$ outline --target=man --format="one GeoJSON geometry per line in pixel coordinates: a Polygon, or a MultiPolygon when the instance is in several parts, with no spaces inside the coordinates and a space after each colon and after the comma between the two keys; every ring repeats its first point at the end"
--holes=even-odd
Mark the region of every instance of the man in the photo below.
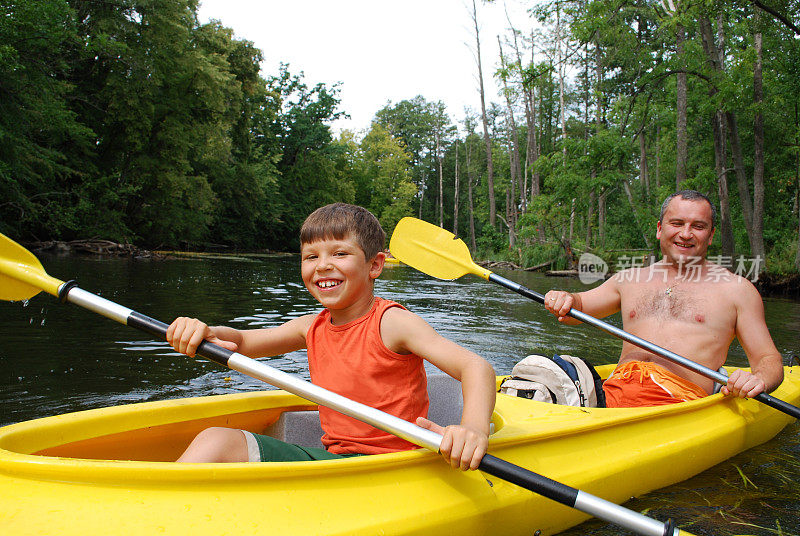
{"type": "MultiPolygon", "coordinates": [[[[783,380],[782,360],[766,327],[762,299],[751,282],[705,259],[707,250],[714,236],[715,209],[707,197],[693,190],[684,190],[671,195],[663,202],[656,235],[660,243],[662,260],[647,267],[623,270],[594,289],[576,294],[560,291],[549,291],[545,297],[545,307],[563,323],[576,324],[580,322],[566,316],[571,307],[596,317],[604,317],[621,310],[624,330],[716,371],[725,363],[730,344],[736,336],[748,356],[751,372],[739,369],[731,374],[722,393],[742,397],[751,397],[774,390],[783,380]]],[[[668,404],[699,398],[714,392],[713,380],[624,341],[619,364],[604,385],[608,407],[627,407],[668,404]]]]}

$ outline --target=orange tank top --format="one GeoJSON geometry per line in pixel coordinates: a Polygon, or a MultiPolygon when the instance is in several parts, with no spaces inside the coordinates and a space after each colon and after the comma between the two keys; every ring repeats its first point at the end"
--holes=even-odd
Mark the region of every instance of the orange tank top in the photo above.
{"type": "MultiPolygon", "coordinates": [[[[310,374],[313,383],[348,398],[412,422],[418,417],[427,417],[428,406],[427,383],[422,358],[414,354],[400,354],[387,349],[380,336],[381,319],[387,308],[403,306],[394,302],[376,297],[371,310],[364,316],[346,324],[337,326],[331,324],[329,311],[325,308],[315,319],[308,331],[306,338],[310,374]]],[[[320,419],[324,433],[322,441],[327,450],[335,454],[352,453],[375,454],[408,450],[418,447],[409,442],[328,408],[320,407],[320,419]]]]}

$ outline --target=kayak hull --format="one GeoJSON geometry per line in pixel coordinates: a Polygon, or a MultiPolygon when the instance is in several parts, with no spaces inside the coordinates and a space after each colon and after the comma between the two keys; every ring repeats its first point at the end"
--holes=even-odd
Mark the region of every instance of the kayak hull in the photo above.
{"type": "MultiPolygon", "coordinates": [[[[553,534],[584,521],[589,516],[486,474],[452,470],[436,454],[421,450],[332,461],[249,464],[171,464],[197,432],[209,426],[227,426],[261,432],[285,412],[314,409],[314,405],[283,391],[258,392],[144,403],[79,412],[15,424],[0,429],[0,523],[6,534],[85,534],[112,531],[116,534],[250,534],[254,533],[331,534],[432,534],[439,531],[460,534],[553,534]]],[[[755,401],[712,396],[697,401],[655,408],[601,409],[557,406],[498,395],[490,451],[493,455],[616,503],[686,479],[774,436],[793,419],[755,401]]],[[[800,401],[800,367],[786,367],[786,381],[773,395],[794,405],[800,401]]]]}

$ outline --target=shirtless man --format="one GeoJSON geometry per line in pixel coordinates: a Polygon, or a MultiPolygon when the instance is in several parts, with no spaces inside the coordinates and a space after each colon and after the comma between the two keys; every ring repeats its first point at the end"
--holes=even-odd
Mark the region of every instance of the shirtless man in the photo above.
{"type": "MultiPolygon", "coordinates": [[[[733,372],[721,392],[741,397],[751,397],[774,390],[783,380],[782,360],[767,329],[761,297],[751,282],[707,260],[705,256],[714,234],[715,210],[708,198],[696,191],[686,190],[669,196],[663,203],[656,231],[663,259],[647,267],[623,270],[594,289],[576,294],[552,290],[545,295],[545,307],[567,325],[580,323],[567,315],[571,307],[595,317],[605,317],[621,310],[624,330],[716,371],[725,363],[730,344],[736,336],[747,354],[751,372],[739,369],[733,372]]],[[[668,404],[702,397],[713,392],[713,380],[627,342],[623,342],[619,364],[604,386],[609,408],[668,404]]]]}

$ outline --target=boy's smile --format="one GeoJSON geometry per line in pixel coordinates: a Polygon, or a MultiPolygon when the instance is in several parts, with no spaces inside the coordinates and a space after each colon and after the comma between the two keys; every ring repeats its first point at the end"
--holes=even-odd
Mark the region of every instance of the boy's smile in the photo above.
{"type": "Polygon", "coordinates": [[[373,259],[367,260],[363,251],[357,241],[353,237],[349,236],[342,239],[325,239],[303,244],[301,248],[301,273],[304,284],[313,297],[331,312],[331,319],[336,324],[346,323],[366,314],[371,306],[373,299],[373,282],[382,272],[384,256],[381,252],[373,259]]]}

